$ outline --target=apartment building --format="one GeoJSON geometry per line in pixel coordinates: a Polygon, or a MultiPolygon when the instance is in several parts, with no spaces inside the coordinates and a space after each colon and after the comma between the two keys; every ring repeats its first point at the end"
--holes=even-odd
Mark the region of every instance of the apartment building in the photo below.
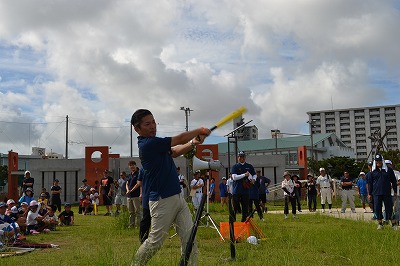
{"type": "Polygon", "coordinates": [[[387,134],[383,141],[384,148],[390,150],[395,150],[399,148],[400,134],[399,136],[400,122],[400,105],[390,105],[388,106],[379,106],[329,110],[307,112],[310,123],[310,133],[335,133],[342,141],[346,145],[354,149],[357,160],[363,160],[372,159],[370,152],[376,146],[376,142],[369,137],[377,133],[381,135],[387,134]]]}

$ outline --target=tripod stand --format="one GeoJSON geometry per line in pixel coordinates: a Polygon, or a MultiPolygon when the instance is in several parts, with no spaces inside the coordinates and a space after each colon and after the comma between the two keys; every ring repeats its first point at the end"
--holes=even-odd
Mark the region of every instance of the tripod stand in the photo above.
{"type": "MultiPolygon", "coordinates": [[[[216,225],[215,221],[211,216],[209,212],[209,181],[211,177],[212,176],[208,176],[207,178],[206,185],[207,186],[206,189],[207,196],[206,203],[206,211],[201,217],[202,220],[205,216],[206,218],[206,224],[202,226],[198,226],[201,227],[208,227],[212,228],[216,230],[223,241],[225,241],[225,240],[220,231],[216,225]],[[209,224],[210,221],[212,225],[209,224]]],[[[212,173],[211,171],[210,174],[212,173]]]]}

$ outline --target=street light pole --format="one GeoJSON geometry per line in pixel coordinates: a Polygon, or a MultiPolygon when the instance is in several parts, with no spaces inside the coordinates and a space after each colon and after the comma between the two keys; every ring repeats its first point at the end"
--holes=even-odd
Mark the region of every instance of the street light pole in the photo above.
{"type": "Polygon", "coordinates": [[[314,150],[313,145],[314,147],[313,136],[313,128],[315,124],[316,120],[312,119],[306,122],[310,125],[310,131],[311,147],[311,160],[315,159],[314,158],[314,150]]]}

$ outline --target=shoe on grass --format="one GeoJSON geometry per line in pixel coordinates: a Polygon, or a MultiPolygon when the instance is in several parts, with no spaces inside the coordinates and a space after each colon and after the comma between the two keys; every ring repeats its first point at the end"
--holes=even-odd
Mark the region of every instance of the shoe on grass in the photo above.
{"type": "Polygon", "coordinates": [[[383,230],[383,225],[379,224],[377,228],[377,230],[383,230]]]}

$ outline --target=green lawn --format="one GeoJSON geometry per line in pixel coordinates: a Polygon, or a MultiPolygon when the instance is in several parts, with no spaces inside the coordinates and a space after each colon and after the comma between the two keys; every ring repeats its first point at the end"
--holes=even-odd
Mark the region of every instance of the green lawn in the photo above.
{"type": "MultiPolygon", "coordinates": [[[[298,219],[289,218],[285,220],[282,214],[266,214],[264,223],[257,218],[254,219],[268,237],[258,245],[252,245],[244,242],[236,244],[236,261],[230,261],[230,249],[228,241],[222,242],[214,229],[205,227],[199,228],[197,236],[199,249],[198,265],[397,265],[400,260],[400,254],[397,250],[397,244],[400,240],[400,231],[394,231],[388,226],[382,231],[377,231],[375,223],[359,221],[340,219],[318,214],[310,215],[300,214],[298,219]]],[[[129,265],[139,245],[138,234],[138,229],[125,229],[127,216],[112,217],[76,215],[76,225],[69,227],[60,227],[54,232],[27,237],[27,241],[41,243],[52,243],[61,245],[59,249],[48,249],[36,250],[28,254],[0,259],[0,265],[129,265]]],[[[149,265],[177,265],[180,258],[180,245],[178,237],[166,240],[162,248],[151,261],[149,265]]],[[[228,221],[227,211],[221,209],[218,204],[210,204],[210,213],[216,222],[228,221]]],[[[278,209],[282,206],[274,206],[269,205],[270,209],[278,209]]],[[[77,213],[77,208],[73,207],[74,212],[77,213]]],[[[102,214],[105,210],[100,208],[102,214]]],[[[171,236],[175,231],[171,230],[171,236]]]]}

